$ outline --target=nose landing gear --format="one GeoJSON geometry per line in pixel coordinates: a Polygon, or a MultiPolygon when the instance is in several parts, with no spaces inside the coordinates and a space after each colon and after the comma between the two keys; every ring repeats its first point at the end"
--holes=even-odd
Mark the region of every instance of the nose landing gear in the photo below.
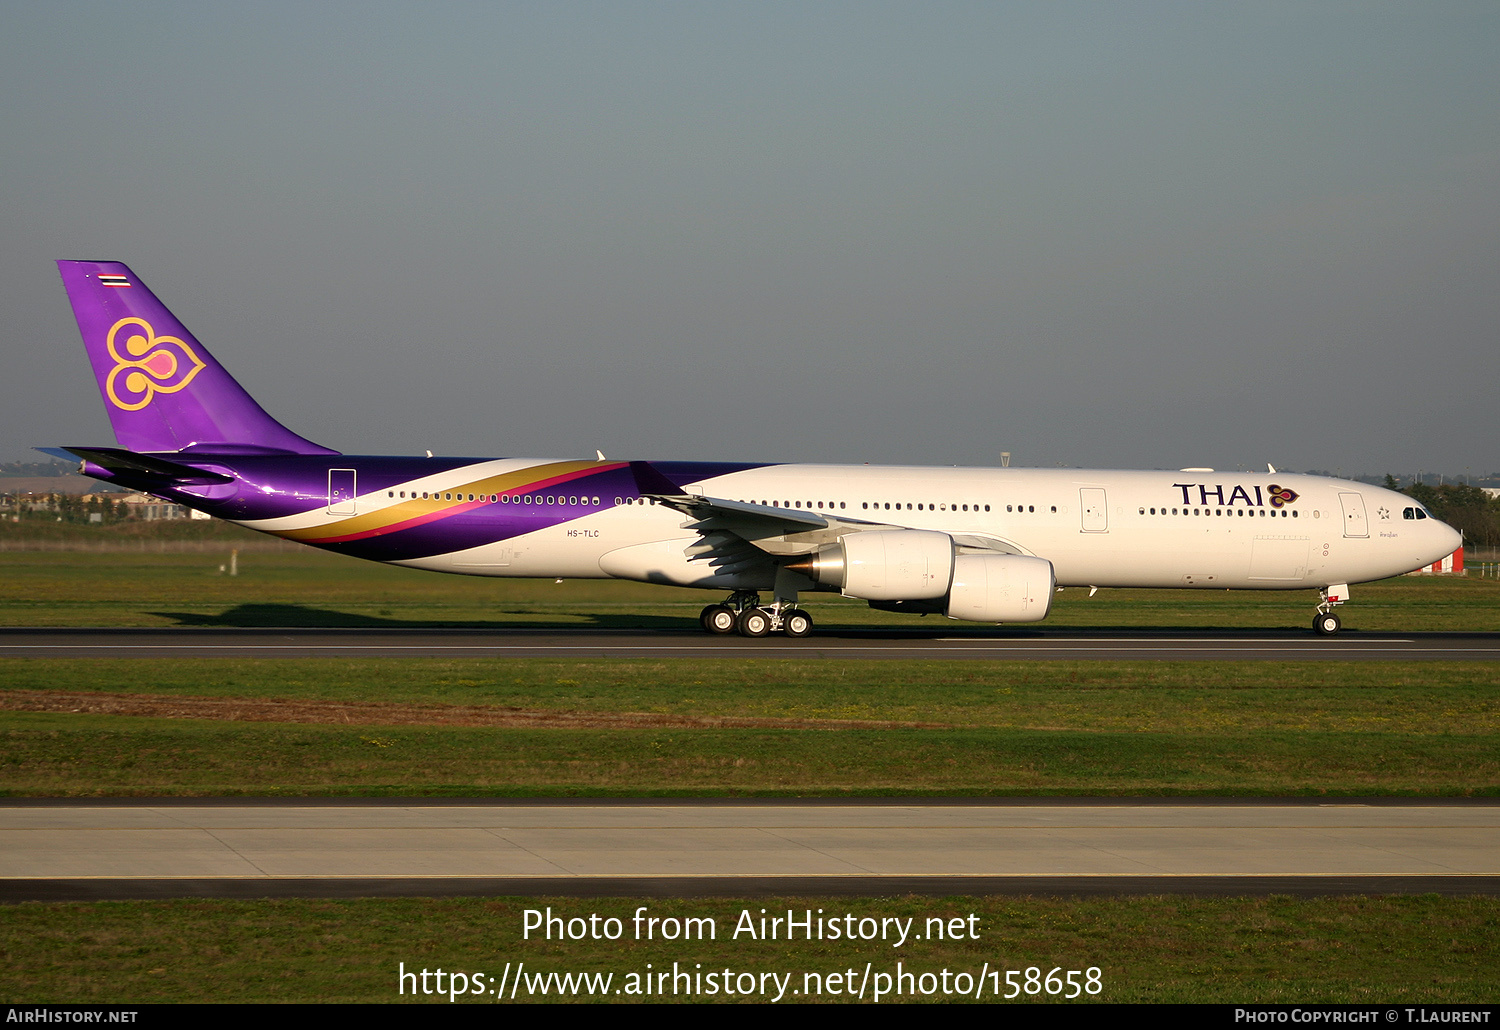
{"type": "Polygon", "coordinates": [[[1336,583],[1320,590],[1320,601],[1313,623],[1314,632],[1324,636],[1333,636],[1339,632],[1342,624],[1340,618],[1331,610],[1336,606],[1343,604],[1348,598],[1348,585],[1336,583]]]}

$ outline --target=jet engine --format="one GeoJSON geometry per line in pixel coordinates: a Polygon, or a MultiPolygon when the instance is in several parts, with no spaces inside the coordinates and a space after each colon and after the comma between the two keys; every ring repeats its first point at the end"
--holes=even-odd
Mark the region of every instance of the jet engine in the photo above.
{"type": "Polygon", "coordinates": [[[943,597],[949,590],[956,548],[951,537],[942,533],[919,530],[887,530],[846,534],[835,544],[821,549],[809,558],[789,567],[822,585],[839,589],[845,596],[871,600],[916,600],[943,597]]]}
{"type": "Polygon", "coordinates": [[[956,557],[952,582],[944,612],[949,618],[992,623],[1011,623],[1040,621],[1048,615],[1055,590],[1055,575],[1051,563],[1041,558],[1018,555],[984,554],[963,554],[956,557]]]}
{"type": "Polygon", "coordinates": [[[845,534],[835,543],[788,567],[825,587],[839,590],[845,596],[869,600],[874,607],[889,608],[891,602],[930,602],[903,606],[912,610],[941,610],[951,618],[990,623],[1039,621],[1047,616],[1056,584],[1052,564],[1042,558],[1001,554],[959,554],[950,535],[926,530],[888,530],[845,534]]]}

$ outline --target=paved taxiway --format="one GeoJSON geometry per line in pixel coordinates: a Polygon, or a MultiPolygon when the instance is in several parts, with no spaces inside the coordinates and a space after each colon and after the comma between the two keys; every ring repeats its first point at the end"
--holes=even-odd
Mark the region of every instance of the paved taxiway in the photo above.
{"type": "Polygon", "coordinates": [[[1394,634],[1348,633],[1328,639],[1306,631],[1205,631],[1022,629],[978,633],[943,629],[821,631],[806,639],[711,637],[699,632],[595,629],[523,629],[445,630],[370,628],[347,629],[0,629],[0,657],[109,658],[226,657],[523,657],[578,658],[674,657],[926,659],[1221,660],[1500,660],[1500,634],[1394,634]]]}
{"type": "Polygon", "coordinates": [[[14,801],[0,804],[0,899],[174,895],[549,893],[569,894],[754,893],[1029,892],[1227,890],[1491,893],[1500,892],[1500,803],[1156,803],[1083,801],[1074,803],[558,802],[328,801],[54,803],[14,801]]]}

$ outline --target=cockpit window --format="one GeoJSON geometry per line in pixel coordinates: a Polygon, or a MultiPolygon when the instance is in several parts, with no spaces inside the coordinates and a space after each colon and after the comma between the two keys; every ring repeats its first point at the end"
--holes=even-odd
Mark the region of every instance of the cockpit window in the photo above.
{"type": "Polygon", "coordinates": [[[1408,507],[1403,509],[1403,519],[1408,520],[1424,520],[1430,517],[1428,513],[1421,507],[1408,507]]]}

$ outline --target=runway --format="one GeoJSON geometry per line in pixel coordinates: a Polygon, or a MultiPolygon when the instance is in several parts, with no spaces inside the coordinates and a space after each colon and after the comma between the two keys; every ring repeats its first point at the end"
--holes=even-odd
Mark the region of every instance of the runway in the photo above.
{"type": "Polygon", "coordinates": [[[1024,629],[971,632],[940,626],[936,630],[866,629],[820,631],[808,639],[712,637],[700,632],[670,630],[552,629],[212,629],[190,628],[108,629],[0,629],[0,657],[75,658],[268,658],[431,657],[590,658],[795,658],[989,660],[1206,660],[1271,661],[1314,660],[1369,661],[1409,660],[1500,661],[1500,634],[1385,634],[1348,632],[1328,639],[1306,631],[1204,631],[1024,629]]]}
{"type": "Polygon", "coordinates": [[[57,802],[12,800],[0,804],[0,901],[136,897],[553,894],[564,895],[1006,893],[1500,893],[1500,802],[1396,803],[1042,801],[1000,802],[514,802],[430,800],[246,800],[238,801],[57,802]]]}

